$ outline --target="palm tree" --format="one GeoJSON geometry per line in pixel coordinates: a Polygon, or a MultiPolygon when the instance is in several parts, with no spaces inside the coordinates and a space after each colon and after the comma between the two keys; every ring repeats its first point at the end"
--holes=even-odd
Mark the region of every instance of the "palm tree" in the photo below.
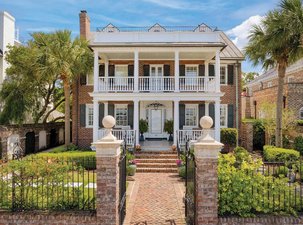
{"type": "Polygon", "coordinates": [[[87,74],[92,70],[93,64],[93,56],[91,51],[88,47],[88,43],[85,39],[76,38],[72,41],[71,32],[71,31],[65,30],[61,31],[56,31],[56,32],[47,34],[43,33],[35,33],[32,35],[36,42],[42,52],[40,57],[46,62],[43,68],[39,68],[47,74],[57,74],[59,78],[63,83],[64,94],[65,100],[65,144],[66,146],[70,144],[70,123],[71,119],[70,110],[71,86],[74,81],[82,74],[87,74]]]}
{"type": "Polygon", "coordinates": [[[284,80],[287,66],[295,62],[303,56],[303,8],[301,0],[282,0],[280,3],[278,8],[269,12],[261,22],[259,26],[256,25],[252,27],[251,33],[249,37],[249,42],[245,49],[245,53],[248,59],[252,61],[254,65],[262,64],[263,68],[266,69],[276,67],[278,71],[278,82],[276,118],[275,143],[277,147],[282,147],[282,118],[283,98],[284,80]]]}

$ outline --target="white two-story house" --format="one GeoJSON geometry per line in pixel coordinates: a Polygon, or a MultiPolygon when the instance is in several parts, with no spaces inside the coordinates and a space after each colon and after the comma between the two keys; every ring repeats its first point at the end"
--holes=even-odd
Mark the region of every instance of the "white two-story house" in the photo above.
{"type": "Polygon", "coordinates": [[[144,134],[145,138],[167,139],[168,135],[164,130],[165,120],[173,120],[173,128],[174,144],[184,142],[187,137],[194,138],[201,134],[199,119],[206,114],[214,119],[214,130],[213,134],[217,140],[220,140],[220,127],[239,127],[240,115],[240,94],[241,62],[245,57],[222,31],[211,28],[204,24],[196,26],[170,27],[157,24],[149,27],[123,28],[110,24],[95,31],[90,31],[90,22],[86,11],[80,11],[80,35],[89,40],[91,48],[94,54],[94,73],[83,77],[73,86],[73,142],[81,146],[89,146],[92,141],[96,141],[104,135],[102,127],[102,120],[105,115],[113,115],[116,120],[115,134],[121,137],[126,134],[129,143],[139,143],[139,119],[148,120],[148,131],[144,134]]]}

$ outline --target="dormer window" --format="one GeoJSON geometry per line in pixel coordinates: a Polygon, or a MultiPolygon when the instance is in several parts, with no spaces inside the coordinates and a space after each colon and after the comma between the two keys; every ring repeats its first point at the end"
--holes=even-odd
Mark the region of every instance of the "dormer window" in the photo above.
{"type": "Polygon", "coordinates": [[[166,30],[164,27],[157,23],[156,24],[151,27],[150,27],[148,31],[151,32],[165,32],[166,30]]]}

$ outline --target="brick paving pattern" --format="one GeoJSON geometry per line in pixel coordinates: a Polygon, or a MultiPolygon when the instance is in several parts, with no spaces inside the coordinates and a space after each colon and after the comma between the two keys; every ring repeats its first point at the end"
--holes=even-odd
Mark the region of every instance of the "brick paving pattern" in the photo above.
{"type": "Polygon", "coordinates": [[[185,220],[183,199],[185,190],[184,183],[176,173],[137,173],[134,177],[135,181],[134,186],[134,193],[131,197],[134,202],[133,206],[128,206],[127,213],[131,213],[130,225],[138,225],[144,224],[151,225],[166,224],[185,225],[185,220]]]}

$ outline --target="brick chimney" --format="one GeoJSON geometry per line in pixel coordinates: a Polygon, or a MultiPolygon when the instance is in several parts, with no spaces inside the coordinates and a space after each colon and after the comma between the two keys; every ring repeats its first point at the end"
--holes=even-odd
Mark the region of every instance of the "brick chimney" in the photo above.
{"type": "Polygon", "coordinates": [[[89,39],[90,31],[90,20],[87,14],[87,11],[85,10],[81,10],[80,15],[79,13],[80,25],[80,37],[82,38],[89,39]]]}

